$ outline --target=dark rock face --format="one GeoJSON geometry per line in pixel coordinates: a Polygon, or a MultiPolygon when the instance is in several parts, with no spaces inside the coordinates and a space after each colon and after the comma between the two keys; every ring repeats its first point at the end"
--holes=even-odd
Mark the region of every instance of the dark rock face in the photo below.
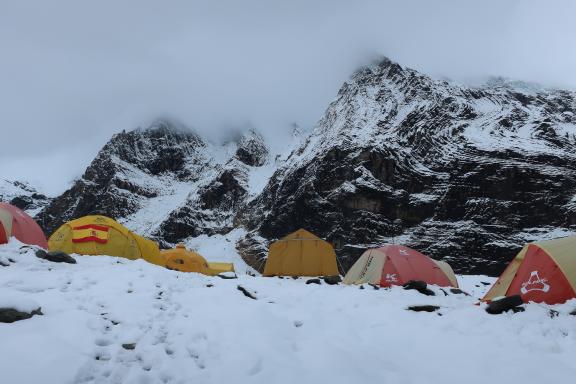
{"type": "Polygon", "coordinates": [[[264,165],[267,161],[269,156],[269,151],[261,135],[252,130],[245,135],[241,137],[235,156],[238,160],[250,166],[257,167],[264,165]]]}
{"type": "Polygon", "coordinates": [[[164,246],[169,246],[189,237],[227,233],[234,228],[234,219],[238,210],[244,206],[249,195],[248,174],[252,168],[259,167],[268,161],[269,153],[262,137],[252,129],[226,146],[216,145],[200,138],[197,134],[173,122],[161,120],[146,129],[140,129],[115,135],[101,150],[80,179],[75,182],[73,187],[54,200],[36,217],[48,235],[66,221],[86,215],[100,214],[124,221],[142,235],[156,239],[164,246]],[[143,211],[145,217],[144,221],[137,215],[143,211]]]}
{"type": "Polygon", "coordinates": [[[232,158],[222,165],[217,167],[214,176],[207,178],[207,182],[201,185],[196,192],[191,194],[183,206],[173,211],[169,216],[160,226],[154,236],[173,243],[190,236],[224,234],[234,229],[237,225],[235,219],[238,212],[245,207],[249,194],[249,173],[250,169],[262,166],[268,161],[269,152],[261,136],[252,129],[238,139],[237,149],[232,158]]]}
{"type": "MultiPolygon", "coordinates": [[[[310,137],[273,176],[265,190],[241,215],[239,220],[256,234],[268,239],[276,239],[303,226],[335,244],[339,257],[346,271],[361,252],[347,245],[373,246],[392,241],[401,242],[435,258],[447,260],[459,273],[498,274],[525,242],[536,239],[553,230],[568,234],[576,232],[576,159],[575,92],[532,88],[526,85],[509,83],[499,80],[480,88],[467,88],[437,81],[384,59],[377,65],[358,71],[341,89],[310,137]]],[[[241,250],[248,260],[260,260],[263,256],[249,240],[239,244],[252,250],[241,250]]]]}
{"type": "Polygon", "coordinates": [[[186,130],[171,122],[159,121],[147,129],[140,129],[115,135],[101,150],[80,179],[75,182],[71,189],[53,200],[37,217],[43,226],[46,233],[50,234],[62,224],[71,219],[92,214],[100,214],[116,218],[121,218],[133,213],[139,209],[143,201],[159,195],[157,178],[168,175],[171,180],[186,181],[198,178],[198,168],[202,168],[204,161],[199,154],[206,144],[196,133],[186,130]]]}
{"type": "Polygon", "coordinates": [[[50,201],[50,199],[44,195],[40,193],[33,187],[30,184],[18,181],[12,181],[0,179],[0,202],[7,202],[31,214],[33,214],[47,205],[50,201]]]}
{"type": "Polygon", "coordinates": [[[102,214],[129,221],[137,232],[168,245],[203,234],[224,234],[237,227],[245,227],[249,233],[236,244],[240,255],[255,269],[262,270],[269,242],[303,227],[333,243],[343,272],[347,271],[364,249],[390,242],[406,244],[434,258],[448,261],[457,272],[498,275],[525,242],[576,233],[576,93],[494,78],[483,87],[467,87],[435,80],[385,59],[358,71],[343,86],[313,131],[287,157],[283,155],[270,162],[271,155],[261,136],[251,131],[236,139],[224,156],[212,154],[220,149],[192,133],[164,120],[147,129],[115,135],[70,190],[52,201],[37,217],[48,235],[66,220],[89,214],[102,214]],[[251,172],[265,165],[278,167],[262,192],[252,192],[251,172]]]}
{"type": "Polygon", "coordinates": [[[169,216],[161,225],[155,235],[173,243],[189,236],[198,236],[202,234],[214,235],[227,233],[234,228],[233,219],[238,209],[243,206],[248,195],[246,177],[247,170],[245,165],[232,158],[210,182],[198,189],[197,193],[192,194],[184,206],[172,212],[169,216]]]}

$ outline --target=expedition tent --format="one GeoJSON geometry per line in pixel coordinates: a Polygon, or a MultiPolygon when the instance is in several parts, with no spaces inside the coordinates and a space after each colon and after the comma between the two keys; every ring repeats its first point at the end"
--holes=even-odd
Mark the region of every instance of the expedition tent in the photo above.
{"type": "Polygon", "coordinates": [[[207,275],[216,275],[225,272],[234,272],[234,265],[231,263],[208,263],[204,257],[193,251],[186,249],[184,244],[179,244],[173,249],[165,250],[161,251],[161,254],[164,259],[166,267],[173,270],[177,270],[183,272],[195,272],[207,275]]]}
{"type": "Polygon", "coordinates": [[[26,213],[13,205],[6,203],[0,203],[0,244],[4,244],[8,242],[9,238],[13,236],[23,243],[39,246],[47,250],[48,246],[45,235],[39,225],[26,213]]]}
{"type": "Polygon", "coordinates": [[[295,232],[286,236],[270,245],[268,257],[265,266],[263,276],[326,276],[339,275],[336,259],[336,254],[331,244],[321,239],[304,229],[300,229],[295,232]]]}
{"type": "Polygon", "coordinates": [[[360,284],[367,283],[387,287],[394,285],[402,285],[412,280],[420,280],[434,285],[458,287],[457,280],[452,269],[446,262],[434,260],[413,249],[399,245],[386,245],[380,248],[370,249],[364,252],[348,272],[342,281],[346,284],[360,284]]]}
{"type": "Polygon", "coordinates": [[[482,300],[487,301],[506,296],[520,295],[524,302],[543,302],[549,304],[561,303],[576,297],[576,235],[552,240],[542,241],[526,244],[504,271],[482,300]]]}
{"type": "Polygon", "coordinates": [[[141,258],[153,264],[164,265],[157,242],[146,239],[132,232],[122,225],[110,218],[98,215],[91,215],[67,222],[55,231],[49,238],[48,245],[51,251],[59,250],[68,253],[75,253],[85,255],[105,255],[122,257],[133,260],[141,258]]]}

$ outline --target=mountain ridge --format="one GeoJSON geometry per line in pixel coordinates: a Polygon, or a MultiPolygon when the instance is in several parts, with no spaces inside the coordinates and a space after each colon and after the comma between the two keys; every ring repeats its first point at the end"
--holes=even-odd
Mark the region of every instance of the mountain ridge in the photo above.
{"type": "Polygon", "coordinates": [[[237,228],[246,228],[247,234],[237,242],[238,251],[250,265],[257,268],[265,257],[267,243],[303,226],[334,243],[344,272],[363,248],[389,241],[401,241],[433,257],[450,262],[458,272],[497,274],[523,242],[553,233],[576,234],[576,155],[576,95],[573,91],[542,89],[508,81],[495,81],[480,87],[467,87],[432,78],[384,58],[376,64],[359,69],[342,86],[315,127],[295,143],[287,143],[284,154],[274,153],[262,135],[246,129],[239,138],[221,147],[178,125],[163,121],[149,127],[113,136],[73,187],[55,199],[38,216],[49,232],[66,219],[90,213],[108,214],[168,246],[185,239],[205,235],[224,235],[237,228]]]}

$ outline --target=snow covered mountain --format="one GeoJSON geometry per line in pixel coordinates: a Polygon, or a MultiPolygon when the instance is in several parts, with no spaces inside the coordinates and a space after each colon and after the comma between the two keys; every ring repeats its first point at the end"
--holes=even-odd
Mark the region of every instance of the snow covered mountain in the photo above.
{"type": "Polygon", "coordinates": [[[104,146],[82,176],[68,191],[56,198],[38,216],[47,233],[51,233],[65,221],[88,214],[102,214],[117,218],[125,225],[143,235],[155,238],[165,244],[204,234],[228,233],[233,227],[233,219],[237,210],[251,195],[249,184],[251,177],[261,169],[271,174],[274,170],[268,170],[269,154],[262,137],[252,129],[221,146],[210,142],[191,130],[175,122],[167,120],[158,120],[147,128],[117,134],[104,146]]]}
{"type": "Polygon", "coordinates": [[[20,181],[12,181],[4,179],[0,179],[0,202],[8,202],[17,207],[26,211],[33,216],[36,214],[50,202],[49,198],[43,194],[38,192],[33,186],[26,182],[20,181]]]}
{"type": "Polygon", "coordinates": [[[438,259],[445,259],[460,273],[497,274],[524,242],[576,232],[576,93],[494,78],[481,87],[468,87],[434,79],[385,59],[358,71],[343,86],[316,126],[306,136],[286,145],[284,154],[273,152],[260,134],[250,130],[226,145],[214,144],[173,122],[159,121],[150,127],[115,135],[70,190],[53,200],[38,216],[49,233],[67,219],[96,212],[120,218],[127,226],[166,245],[203,236],[231,236],[243,258],[254,267],[260,266],[269,242],[303,226],[334,243],[344,271],[364,247],[389,242],[402,242],[438,259]]]}
{"type": "Polygon", "coordinates": [[[576,94],[572,92],[539,88],[497,79],[479,88],[471,88],[436,80],[385,59],[375,65],[359,70],[343,85],[308,139],[274,175],[266,189],[244,212],[242,221],[259,236],[246,240],[247,258],[257,259],[263,255],[256,239],[277,237],[302,225],[329,239],[340,248],[341,261],[348,266],[358,253],[356,248],[391,241],[402,242],[437,258],[447,259],[459,272],[496,274],[526,240],[573,232],[575,223],[576,163],[576,94]]]}

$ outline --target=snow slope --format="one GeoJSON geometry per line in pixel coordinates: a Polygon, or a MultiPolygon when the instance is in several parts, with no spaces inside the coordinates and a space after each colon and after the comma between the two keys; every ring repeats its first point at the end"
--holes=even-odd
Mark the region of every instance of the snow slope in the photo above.
{"type": "Polygon", "coordinates": [[[235,281],[176,272],[145,263],[108,257],[76,257],[78,264],[56,264],[35,258],[32,251],[13,240],[9,245],[0,247],[0,260],[14,259],[9,267],[0,267],[0,297],[15,297],[40,304],[45,315],[10,324],[0,324],[0,375],[4,383],[276,383],[463,383],[499,382],[508,377],[519,383],[568,382],[576,373],[572,358],[576,353],[576,317],[567,314],[576,307],[576,302],[554,306],[559,315],[551,317],[548,306],[530,304],[524,313],[491,316],[475,303],[488,287],[479,282],[493,280],[480,276],[461,276],[462,286],[474,296],[453,295],[428,297],[398,288],[388,290],[348,286],[306,285],[304,280],[254,277],[242,274],[235,281]],[[418,313],[405,310],[409,305],[433,304],[441,306],[439,313],[418,313]],[[249,298],[236,288],[240,285],[258,298],[249,298]]]}

